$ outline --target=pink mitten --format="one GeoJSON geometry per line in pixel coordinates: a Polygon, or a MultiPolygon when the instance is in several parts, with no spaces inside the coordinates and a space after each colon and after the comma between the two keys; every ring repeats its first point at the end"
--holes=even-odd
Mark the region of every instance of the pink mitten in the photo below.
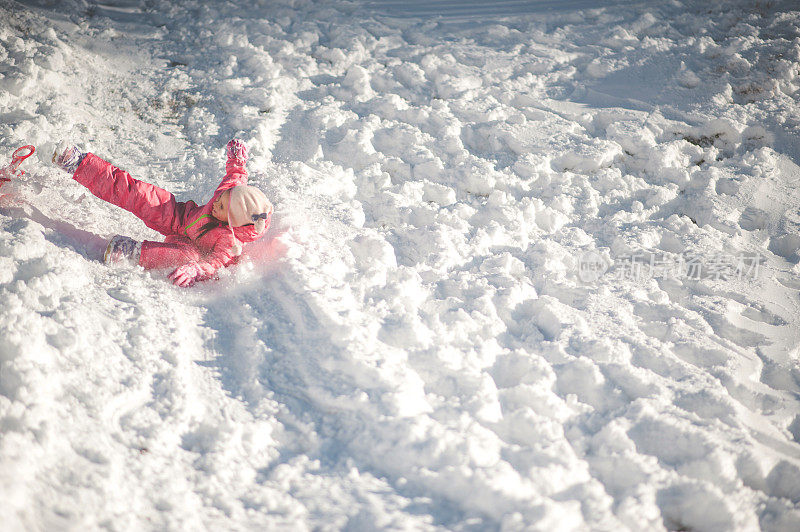
{"type": "Polygon", "coordinates": [[[233,159],[244,164],[248,161],[248,149],[245,143],[239,139],[233,139],[228,142],[226,149],[227,159],[233,159]]]}
{"type": "Polygon", "coordinates": [[[193,285],[196,281],[201,272],[199,265],[195,262],[190,262],[176,268],[168,277],[175,285],[182,287],[188,287],[193,285]]]}

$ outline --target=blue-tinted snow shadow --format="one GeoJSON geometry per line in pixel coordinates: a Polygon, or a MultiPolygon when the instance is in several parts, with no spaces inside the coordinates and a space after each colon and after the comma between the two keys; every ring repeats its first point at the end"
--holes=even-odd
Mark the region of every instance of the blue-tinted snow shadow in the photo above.
{"type": "Polygon", "coordinates": [[[32,204],[11,195],[3,195],[0,190],[0,213],[19,219],[29,219],[52,231],[45,234],[45,239],[57,246],[68,248],[91,260],[100,260],[107,245],[107,239],[88,231],[79,228],[69,223],[49,217],[32,204]]]}
{"type": "MultiPolygon", "coordinates": [[[[353,466],[387,482],[395,492],[411,500],[404,510],[410,514],[430,516],[436,524],[444,527],[457,526],[465,530],[497,530],[496,523],[483,518],[421,485],[405,484],[391,473],[391,467],[384,468],[376,454],[368,451],[374,447],[391,450],[394,445],[391,434],[403,429],[402,422],[384,415],[380,401],[380,383],[375,383],[375,390],[352,373],[341,368],[352,368],[353,355],[346,340],[336,337],[337,327],[318,312],[319,296],[294,282],[294,273],[277,268],[268,275],[239,285],[222,294],[207,300],[204,325],[215,331],[214,359],[198,363],[214,370],[222,386],[228,394],[242,401],[256,418],[275,409],[260,407],[264,400],[277,402],[280,406],[274,415],[288,434],[279,448],[280,459],[260,474],[266,479],[275,467],[301,454],[320,462],[319,476],[346,478],[353,466]],[[363,399],[365,393],[370,399],[365,403],[363,399]]],[[[361,529],[356,514],[348,528],[361,529]]],[[[394,461],[390,451],[385,460],[394,461]]]]}

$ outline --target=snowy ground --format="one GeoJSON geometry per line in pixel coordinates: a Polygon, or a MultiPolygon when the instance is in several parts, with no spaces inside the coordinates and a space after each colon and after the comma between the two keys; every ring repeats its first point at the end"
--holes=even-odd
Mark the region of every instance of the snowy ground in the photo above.
{"type": "Polygon", "coordinates": [[[800,522],[800,13],[795,2],[475,0],[201,2],[0,0],[0,166],[19,145],[34,143],[43,157],[26,161],[27,175],[0,189],[0,302],[0,522],[5,530],[665,530],[799,530],[800,522]],[[251,181],[266,190],[277,208],[270,236],[249,248],[250,259],[215,281],[187,290],[171,287],[162,272],[104,267],[98,259],[109,236],[155,237],[130,215],[99,201],[48,163],[47,142],[65,137],[185,200],[206,201],[222,176],[225,141],[238,134],[252,146],[251,181]]]}

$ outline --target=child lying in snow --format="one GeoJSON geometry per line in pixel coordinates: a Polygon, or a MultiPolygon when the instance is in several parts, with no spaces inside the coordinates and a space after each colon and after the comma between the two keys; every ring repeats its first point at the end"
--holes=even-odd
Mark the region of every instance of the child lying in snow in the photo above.
{"type": "Polygon", "coordinates": [[[247,148],[241,140],[233,139],[226,146],[227,159],[225,176],[208,203],[199,207],[194,201],[177,202],[173,194],[156,186],[134,179],[127,173],[91,153],[82,153],[74,146],[67,147],[61,154],[54,153],[52,162],[73,175],[73,179],[85,186],[95,195],[134,214],[148,226],[166,236],[164,242],[146,241],[138,242],[128,237],[117,235],[110,240],[104,256],[106,264],[128,260],[147,269],[162,268],[174,268],[169,277],[177,286],[190,286],[196,282],[212,278],[218,269],[236,262],[242,250],[242,243],[254,241],[261,237],[269,226],[273,209],[271,204],[262,191],[247,184],[246,162],[248,157],[247,148]]]}

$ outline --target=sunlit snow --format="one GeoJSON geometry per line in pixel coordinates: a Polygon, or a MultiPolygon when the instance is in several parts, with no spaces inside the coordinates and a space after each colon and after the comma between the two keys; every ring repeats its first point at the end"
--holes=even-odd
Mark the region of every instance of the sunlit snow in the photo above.
{"type": "Polygon", "coordinates": [[[800,7],[793,1],[435,0],[106,1],[0,1],[0,168],[22,144],[38,147],[19,177],[0,187],[0,517],[1,530],[564,530],[800,530],[800,7]],[[102,265],[104,244],[116,233],[147,240],[159,237],[130,214],[100,201],[49,162],[54,141],[69,140],[185,200],[207,202],[224,172],[224,145],[235,136],[251,146],[250,183],[262,187],[276,207],[268,237],[250,245],[243,262],[188,290],[171,286],[164,272],[102,265]]]}

